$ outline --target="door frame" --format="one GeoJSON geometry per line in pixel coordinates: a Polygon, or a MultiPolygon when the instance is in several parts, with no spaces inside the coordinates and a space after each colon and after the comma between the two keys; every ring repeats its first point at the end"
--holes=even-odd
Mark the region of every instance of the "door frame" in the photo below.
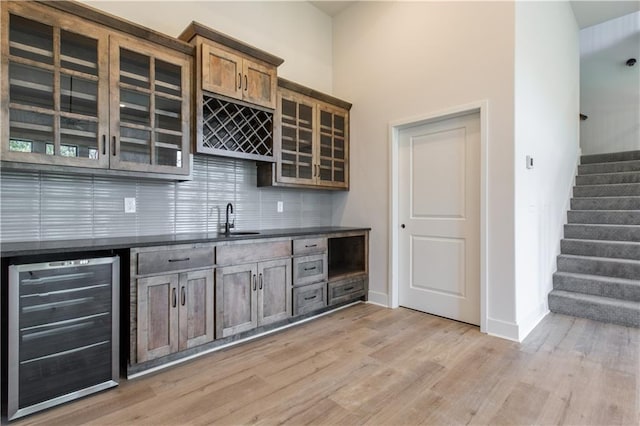
{"type": "Polygon", "coordinates": [[[393,121],[389,123],[389,148],[390,168],[389,183],[390,187],[389,196],[390,215],[389,230],[389,282],[390,308],[399,308],[399,165],[399,134],[403,129],[478,112],[480,116],[480,274],[480,332],[486,332],[487,320],[487,292],[488,252],[487,248],[488,220],[487,200],[488,192],[488,117],[489,103],[487,99],[457,106],[442,110],[393,121]]]}

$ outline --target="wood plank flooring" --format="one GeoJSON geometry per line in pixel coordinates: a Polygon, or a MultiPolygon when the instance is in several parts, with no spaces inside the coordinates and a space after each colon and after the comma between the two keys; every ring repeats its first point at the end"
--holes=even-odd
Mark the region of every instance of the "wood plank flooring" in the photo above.
{"type": "Polygon", "coordinates": [[[245,344],[214,353],[170,369],[123,383],[117,388],[17,421],[14,425],[182,425],[291,424],[374,425],[461,424],[502,425],[538,424],[595,425],[640,425],[640,330],[559,315],[551,314],[520,344],[482,334],[476,327],[402,308],[393,310],[366,304],[359,304],[321,318],[245,344]]]}

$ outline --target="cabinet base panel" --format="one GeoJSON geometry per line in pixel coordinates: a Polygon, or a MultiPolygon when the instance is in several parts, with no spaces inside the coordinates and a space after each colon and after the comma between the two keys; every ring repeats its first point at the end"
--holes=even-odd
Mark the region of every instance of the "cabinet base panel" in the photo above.
{"type": "Polygon", "coordinates": [[[309,321],[365,301],[364,296],[362,298],[328,306],[313,312],[289,318],[279,322],[267,325],[248,331],[240,333],[199,346],[142,363],[127,366],[127,379],[132,379],[164,369],[172,366],[207,354],[233,345],[238,344],[280,331],[290,327],[302,324],[309,321]]]}

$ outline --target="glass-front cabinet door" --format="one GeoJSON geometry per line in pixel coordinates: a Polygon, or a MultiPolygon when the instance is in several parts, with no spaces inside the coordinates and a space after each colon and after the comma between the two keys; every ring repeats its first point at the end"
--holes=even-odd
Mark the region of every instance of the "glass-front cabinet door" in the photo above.
{"type": "Polygon", "coordinates": [[[348,136],[348,112],[342,109],[326,105],[320,104],[318,108],[319,121],[318,136],[319,141],[318,148],[318,172],[317,177],[321,185],[325,186],[342,187],[348,188],[348,144],[346,143],[348,136]]]}
{"type": "Polygon", "coordinates": [[[3,16],[2,41],[2,71],[5,76],[2,80],[2,160],[99,168],[108,167],[109,161],[106,139],[108,131],[108,63],[106,57],[108,38],[99,27],[81,22],[70,25],[55,13],[46,16],[38,15],[39,22],[29,18],[32,14],[28,4],[14,3],[10,12],[6,7],[2,9],[3,16]]]}
{"type": "Polygon", "coordinates": [[[187,56],[136,40],[111,36],[110,44],[111,54],[111,145],[112,152],[111,168],[126,170],[171,173],[180,173],[183,169],[188,171],[189,133],[189,74],[190,64],[187,56]]]}
{"type": "Polygon", "coordinates": [[[282,90],[278,92],[278,109],[276,114],[280,115],[280,119],[275,119],[280,127],[276,130],[281,134],[274,139],[280,142],[280,158],[277,164],[279,181],[283,182],[312,184],[316,181],[317,167],[315,163],[314,134],[315,106],[313,102],[304,97],[288,91],[282,90]]]}

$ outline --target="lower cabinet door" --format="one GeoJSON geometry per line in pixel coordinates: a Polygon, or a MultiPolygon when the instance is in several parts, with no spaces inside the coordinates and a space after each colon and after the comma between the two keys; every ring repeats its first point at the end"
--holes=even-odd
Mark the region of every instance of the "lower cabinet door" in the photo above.
{"type": "Polygon", "coordinates": [[[291,267],[291,260],[287,258],[278,260],[269,261],[258,263],[258,325],[263,325],[268,324],[282,320],[292,316],[291,267]]]}
{"type": "Polygon", "coordinates": [[[327,293],[327,287],[326,282],[321,282],[319,283],[311,284],[293,288],[293,303],[294,315],[300,315],[314,311],[323,308],[327,305],[326,299],[327,293]]]}
{"type": "Polygon", "coordinates": [[[213,269],[188,272],[180,274],[179,303],[179,349],[182,350],[213,341],[214,337],[214,286],[213,269]]]}
{"type": "Polygon", "coordinates": [[[256,263],[249,264],[216,268],[216,316],[215,320],[216,338],[222,338],[255,328],[258,324],[257,311],[257,290],[258,272],[256,263]]]}
{"type": "Polygon", "coordinates": [[[178,309],[176,309],[178,302],[177,290],[179,281],[179,274],[171,274],[137,279],[137,295],[138,299],[137,306],[137,362],[142,362],[167,355],[178,350],[178,309]]]}

